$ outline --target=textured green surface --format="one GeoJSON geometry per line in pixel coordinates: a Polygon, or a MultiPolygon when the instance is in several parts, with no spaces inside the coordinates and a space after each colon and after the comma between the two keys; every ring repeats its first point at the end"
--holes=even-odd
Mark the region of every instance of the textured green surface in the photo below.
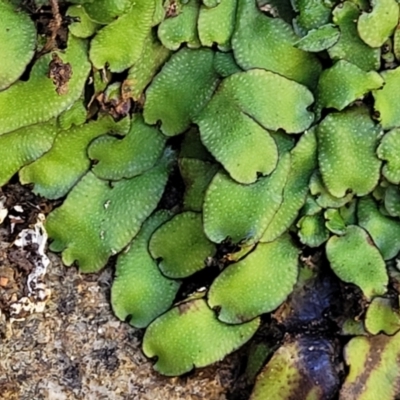
{"type": "Polygon", "coordinates": [[[203,203],[206,190],[219,168],[217,164],[212,163],[192,158],[181,158],[179,161],[179,166],[182,177],[185,184],[184,203],[184,209],[192,211],[202,211],[203,203]]]}
{"type": "Polygon", "coordinates": [[[357,212],[358,220],[359,225],[367,231],[380,251],[384,259],[387,260],[395,257],[400,252],[400,221],[387,217],[380,213],[375,201],[370,197],[364,197],[359,200],[357,212]]]}
{"type": "MultiPolygon", "coordinates": [[[[87,13],[92,20],[101,24],[108,24],[114,21],[118,17],[129,11],[130,7],[134,5],[135,1],[129,0],[97,0],[93,1],[85,2],[84,7],[87,13]]],[[[152,0],[148,1],[151,2],[152,0]]]]}
{"type": "Polygon", "coordinates": [[[87,116],[87,111],[84,102],[83,96],[77,100],[71,107],[61,113],[58,117],[58,123],[59,127],[63,130],[67,130],[73,125],[77,126],[82,124],[86,122],[87,116]]]}
{"type": "Polygon", "coordinates": [[[298,39],[290,26],[282,20],[271,18],[263,14],[257,9],[254,1],[242,0],[238,0],[238,9],[235,30],[232,39],[232,45],[236,60],[243,69],[258,68],[263,68],[294,80],[307,86],[312,87],[316,84],[321,67],[317,59],[312,55],[294,47],[298,39]]]}
{"type": "Polygon", "coordinates": [[[375,71],[366,72],[355,65],[344,60],[340,60],[332,67],[323,71],[320,77],[317,90],[317,102],[318,108],[334,108],[338,110],[342,110],[351,103],[360,98],[372,90],[379,89],[383,86],[384,82],[381,76],[375,71]]]}
{"type": "Polygon", "coordinates": [[[201,45],[210,47],[214,44],[217,44],[220,49],[229,49],[231,36],[233,32],[236,13],[237,0],[219,0],[214,7],[208,7],[204,4],[201,6],[197,24],[199,37],[201,45]]]}
{"type": "Polygon", "coordinates": [[[170,51],[160,44],[158,40],[153,35],[149,35],[146,39],[142,53],[139,59],[129,70],[127,79],[127,83],[130,89],[130,96],[136,101],[140,100],[146,88],[155,76],[159,69],[170,56],[170,51]]]}
{"type": "Polygon", "coordinates": [[[380,133],[380,129],[372,120],[365,107],[351,109],[340,113],[330,113],[318,126],[317,133],[319,144],[319,151],[318,156],[320,169],[324,183],[331,194],[336,197],[343,197],[349,190],[360,196],[370,193],[377,184],[380,174],[381,163],[375,153],[380,133]]]}
{"type": "Polygon", "coordinates": [[[87,155],[87,148],[90,142],[95,138],[112,130],[118,131],[124,133],[128,127],[129,121],[124,121],[118,125],[110,118],[105,118],[97,121],[92,121],[87,124],[72,128],[66,131],[59,131],[50,150],[35,162],[23,168],[20,172],[20,179],[22,183],[34,183],[34,192],[50,199],[55,199],[64,196],[90,168],[90,161],[87,155]]]}
{"type": "Polygon", "coordinates": [[[158,36],[163,45],[170,50],[178,50],[182,44],[186,44],[190,48],[196,48],[200,47],[200,43],[197,30],[197,21],[200,8],[199,0],[189,0],[183,1],[167,0],[164,7],[174,9],[176,8],[177,11],[162,21],[158,28],[158,36]]]}
{"type": "Polygon", "coordinates": [[[325,226],[325,221],[323,216],[321,213],[309,216],[305,216],[300,219],[297,224],[298,229],[298,235],[301,242],[302,243],[310,247],[319,247],[323,243],[329,238],[329,232],[325,226]]]}
{"type": "Polygon", "coordinates": [[[397,0],[371,0],[372,8],[371,12],[363,13],[358,20],[357,25],[359,34],[362,40],[371,47],[381,47],[384,43],[393,32],[398,23],[399,13],[399,6],[397,0]]]}
{"type": "Polygon", "coordinates": [[[111,72],[120,72],[132,66],[140,57],[147,37],[150,33],[152,23],[152,19],[155,8],[155,0],[135,0],[128,12],[100,30],[91,42],[90,53],[90,58],[93,64],[96,68],[101,69],[107,64],[111,72]]]}
{"type": "Polygon", "coordinates": [[[383,174],[391,183],[398,184],[400,183],[400,129],[397,128],[392,130],[384,135],[379,146],[377,150],[377,154],[380,159],[386,161],[383,167],[382,172],[383,174]]]}
{"type": "Polygon", "coordinates": [[[294,24],[298,29],[301,33],[316,29],[320,27],[329,22],[331,12],[328,1],[320,0],[292,0],[293,8],[300,13],[295,19],[294,24]]]}
{"type": "Polygon", "coordinates": [[[70,35],[66,52],[56,52],[64,64],[69,63],[72,70],[72,74],[71,78],[68,82],[67,89],[65,94],[58,94],[55,86],[53,82],[48,76],[48,67],[51,60],[50,54],[44,55],[37,61],[33,67],[28,81],[20,81],[0,93],[0,134],[6,133],[25,126],[47,121],[56,116],[69,107],[81,96],[86,79],[89,73],[90,65],[87,58],[87,46],[85,42],[70,35]]]}
{"type": "Polygon", "coordinates": [[[204,229],[207,236],[215,243],[220,243],[229,237],[234,243],[242,242],[250,244],[258,241],[278,209],[283,199],[283,190],[286,183],[290,167],[290,158],[287,154],[281,160],[273,174],[268,177],[260,178],[256,183],[249,185],[241,185],[234,181],[222,172],[217,173],[213,179],[206,193],[203,210],[204,216],[204,229]]]}
{"type": "Polygon", "coordinates": [[[295,43],[295,47],[305,51],[312,52],[319,52],[327,49],[333,46],[338,40],[340,36],[340,31],[335,25],[331,24],[327,24],[317,28],[319,29],[314,29],[307,33],[307,35],[295,43]]]}
{"type": "Polygon", "coordinates": [[[148,172],[134,178],[117,182],[111,188],[107,181],[99,180],[92,172],[88,172],[73,189],[69,194],[63,205],[51,213],[45,226],[49,234],[54,240],[51,245],[51,249],[55,251],[62,251],[63,262],[68,266],[77,261],[81,270],[85,272],[95,272],[104,266],[110,256],[122,250],[138,232],[143,222],[154,210],[162,194],[167,180],[169,159],[165,157],[161,162],[148,172]]]}
{"type": "Polygon", "coordinates": [[[36,32],[34,24],[27,14],[20,10],[14,9],[12,5],[7,2],[2,0],[0,3],[0,49],[1,53],[0,72],[0,91],[4,89],[13,83],[21,76],[34,54],[34,50],[36,42],[36,32]]]}
{"type": "Polygon", "coordinates": [[[199,125],[202,141],[215,158],[221,162],[232,178],[242,183],[251,183],[255,181],[258,175],[266,175],[272,172],[275,167],[278,155],[275,143],[266,129],[276,130],[282,128],[291,133],[301,132],[313,122],[313,114],[306,109],[313,101],[313,96],[305,87],[271,72],[256,69],[250,71],[234,74],[225,79],[211,101],[195,121],[199,125]],[[280,104],[285,104],[284,109],[280,104]]]}
{"type": "Polygon", "coordinates": [[[86,12],[84,7],[79,5],[75,5],[69,7],[67,11],[67,15],[71,17],[78,18],[79,20],[74,22],[69,25],[69,29],[72,34],[77,37],[83,38],[87,38],[93,35],[99,27],[97,23],[92,21],[86,12]]]}
{"type": "Polygon", "coordinates": [[[399,187],[393,186],[391,185],[386,189],[385,194],[384,200],[385,206],[386,209],[389,214],[390,215],[394,217],[400,217],[400,191],[399,187]]]}
{"type": "Polygon", "coordinates": [[[259,244],[254,251],[238,262],[229,266],[216,278],[210,288],[208,296],[208,303],[210,307],[217,310],[219,320],[232,324],[239,324],[276,309],[290,294],[297,279],[298,271],[298,250],[291,241],[289,235],[285,235],[271,243],[259,244]]]}
{"type": "Polygon", "coordinates": [[[382,89],[374,91],[373,94],[375,101],[374,107],[378,114],[379,121],[384,129],[389,129],[397,127],[400,127],[400,115],[398,111],[397,105],[400,101],[400,92],[398,89],[400,82],[400,67],[396,68],[397,69],[384,71],[381,74],[384,80],[385,84],[382,89]]]}
{"type": "Polygon", "coordinates": [[[157,357],[157,361],[153,368],[165,375],[180,375],[190,371],[195,367],[202,367],[222,359],[226,355],[239,347],[250,339],[258,328],[259,323],[258,319],[236,326],[230,326],[218,321],[215,317],[214,312],[209,308],[204,300],[200,299],[178,305],[155,321],[148,327],[143,340],[143,352],[148,357],[157,357]]]}
{"type": "Polygon", "coordinates": [[[149,250],[153,258],[157,260],[159,268],[164,275],[171,278],[184,278],[204,268],[206,264],[207,259],[213,256],[215,252],[215,245],[208,240],[203,231],[202,218],[202,214],[188,211],[175,216],[164,224],[153,234],[149,243],[149,250]]]}
{"type": "Polygon", "coordinates": [[[1,162],[0,175],[0,185],[4,185],[19,169],[35,160],[48,151],[51,147],[57,134],[57,130],[54,119],[45,124],[40,124],[22,128],[13,132],[0,136],[0,158],[1,162]]]}
{"type": "Polygon", "coordinates": [[[214,60],[214,67],[216,71],[219,75],[224,78],[229,76],[235,73],[242,71],[238,65],[237,65],[232,52],[222,53],[224,52],[216,52],[214,60]]]}
{"type": "MultiPolygon", "coordinates": [[[[151,168],[161,156],[163,152],[165,144],[165,138],[157,128],[148,126],[143,122],[143,118],[139,115],[133,119],[129,132],[121,139],[109,135],[99,137],[92,142],[88,150],[89,157],[96,162],[92,170],[98,177],[103,179],[118,180],[124,178],[131,178],[141,174],[151,168]]],[[[116,128],[107,130],[115,134],[120,133],[116,128]]]]}
{"type": "Polygon", "coordinates": [[[308,190],[308,183],[312,173],[317,163],[316,157],[317,145],[314,128],[303,134],[296,146],[291,150],[291,164],[289,173],[283,193],[283,201],[273,218],[261,237],[261,242],[269,242],[274,240],[287,230],[291,224],[295,221],[299,211],[305,202],[308,190]]]}
{"type": "Polygon", "coordinates": [[[370,47],[360,39],[357,29],[357,21],[360,15],[360,11],[356,4],[350,1],[346,1],[338,6],[333,10],[333,22],[339,27],[341,34],[337,43],[328,50],[330,57],[335,60],[343,59],[348,61],[367,71],[378,69],[380,65],[380,49],[374,49],[370,47]]]}
{"type": "Polygon", "coordinates": [[[394,302],[389,299],[384,298],[380,297],[375,297],[369,306],[366,314],[365,323],[366,328],[371,334],[376,335],[382,332],[388,335],[392,335],[400,330],[400,316],[398,310],[394,310],[393,304],[394,302]]]}
{"type": "Polygon", "coordinates": [[[148,250],[148,243],[152,234],[161,224],[165,222],[171,217],[171,213],[164,211],[159,211],[149,218],[143,225],[139,233],[129,246],[127,251],[119,255],[116,266],[115,277],[111,290],[111,303],[115,314],[119,319],[124,320],[128,317],[130,317],[129,323],[138,328],[146,327],[150,322],[169,309],[181,284],[177,281],[168,279],[162,275],[156,263],[151,256],[148,250]]]}
{"type": "Polygon", "coordinates": [[[351,193],[346,194],[344,197],[339,198],[332,195],[329,192],[323,184],[321,176],[319,172],[314,172],[310,180],[310,184],[309,186],[311,195],[315,196],[315,200],[320,207],[327,208],[336,208],[341,207],[347,203],[353,198],[353,194],[351,193]]]}
{"type": "Polygon", "coordinates": [[[184,48],[172,56],[170,60],[166,63],[161,71],[154,79],[146,92],[146,101],[144,109],[144,118],[147,124],[154,124],[161,120],[161,129],[165,135],[172,136],[183,133],[209,100],[217,84],[217,76],[213,66],[214,53],[209,49],[193,50],[184,48]],[[175,84],[179,81],[179,85],[175,84]]]}
{"type": "Polygon", "coordinates": [[[367,299],[370,299],[375,296],[384,294],[387,290],[388,278],[384,261],[379,251],[372,242],[365,230],[355,225],[347,226],[346,234],[342,236],[332,236],[328,241],[326,247],[327,256],[330,263],[331,267],[341,280],[354,284],[360,287],[367,299]]]}

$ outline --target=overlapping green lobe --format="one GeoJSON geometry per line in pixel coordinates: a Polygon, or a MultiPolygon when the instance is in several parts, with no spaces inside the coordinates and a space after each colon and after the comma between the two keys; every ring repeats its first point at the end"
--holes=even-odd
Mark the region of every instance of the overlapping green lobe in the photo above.
{"type": "Polygon", "coordinates": [[[167,180],[171,155],[167,154],[155,167],[140,176],[114,183],[112,187],[106,181],[98,179],[92,172],[88,172],[71,191],[62,206],[58,208],[49,215],[46,225],[47,232],[54,240],[51,245],[52,251],[62,251],[63,264],[70,265],[76,260],[81,270],[85,272],[95,272],[104,266],[110,256],[121,251],[138,232],[143,222],[154,210],[161,197],[167,180]]]}
{"type": "Polygon", "coordinates": [[[64,111],[58,116],[57,120],[59,127],[63,130],[68,130],[71,126],[76,125],[76,126],[84,124],[87,118],[87,112],[84,100],[81,96],[75,103],[73,103],[71,107],[64,111]]]}
{"type": "Polygon", "coordinates": [[[99,25],[91,20],[87,13],[86,14],[85,8],[80,5],[74,5],[69,7],[66,14],[71,17],[77,18],[80,20],[72,22],[69,26],[69,30],[74,36],[82,38],[87,38],[93,35],[99,27],[99,25]]]}
{"type": "Polygon", "coordinates": [[[324,185],[320,173],[316,170],[311,177],[309,186],[310,192],[314,197],[318,205],[323,208],[337,208],[341,207],[347,203],[355,196],[351,193],[346,194],[344,197],[339,198],[331,195],[324,185]]]}
{"type": "Polygon", "coordinates": [[[317,106],[319,110],[326,108],[334,108],[338,110],[342,110],[350,104],[372,90],[379,89],[383,86],[384,82],[381,76],[375,71],[366,72],[355,65],[343,60],[339,60],[334,66],[323,71],[318,82],[317,95],[317,106]]]}
{"type": "Polygon", "coordinates": [[[100,30],[91,42],[90,53],[90,58],[94,66],[98,69],[102,69],[107,65],[110,71],[115,72],[120,72],[132,66],[140,58],[147,37],[150,33],[153,15],[155,10],[155,0],[135,0],[128,12],[123,15],[100,30]]]}
{"type": "Polygon", "coordinates": [[[332,47],[328,49],[329,56],[334,60],[346,60],[366,71],[375,70],[380,67],[380,49],[374,49],[370,47],[360,39],[357,29],[357,21],[360,14],[360,10],[354,2],[346,1],[336,6],[336,7],[333,11],[333,22],[340,28],[340,36],[338,42],[332,47]]]}
{"type": "Polygon", "coordinates": [[[114,312],[119,319],[124,320],[128,317],[130,317],[129,323],[138,328],[142,328],[147,326],[152,321],[170,308],[177,292],[180,286],[180,282],[166,278],[161,273],[156,263],[149,253],[148,248],[148,243],[152,234],[160,225],[168,220],[172,216],[170,212],[161,210],[155,213],[144,223],[139,233],[129,246],[127,251],[119,255],[116,266],[116,275],[111,290],[111,302],[114,312]]]}
{"type": "Polygon", "coordinates": [[[384,199],[385,210],[386,209],[390,216],[396,217],[400,217],[400,190],[398,186],[391,185],[386,189],[384,199]]]}
{"type": "Polygon", "coordinates": [[[340,36],[340,33],[338,28],[332,24],[327,24],[315,29],[309,31],[306,36],[305,36],[295,43],[295,47],[296,47],[304,51],[313,52],[319,52],[327,49],[333,46],[338,40],[340,36]]]}
{"type": "Polygon", "coordinates": [[[206,5],[204,1],[200,9],[197,26],[198,26],[198,32],[200,41],[203,46],[211,47],[215,42],[221,50],[227,50],[231,47],[230,44],[231,35],[232,35],[235,23],[237,0],[220,0],[212,7],[206,5]]]}
{"type": "Polygon", "coordinates": [[[257,242],[260,238],[281,204],[283,199],[283,192],[290,168],[290,157],[287,153],[281,159],[276,169],[270,176],[261,178],[256,182],[250,185],[241,185],[234,181],[223,172],[218,172],[213,179],[206,193],[203,209],[204,216],[203,220],[205,233],[214,243],[220,243],[228,238],[235,243],[239,242],[249,244],[257,242]]]}
{"type": "Polygon", "coordinates": [[[169,57],[171,52],[168,49],[161,45],[157,38],[152,35],[148,35],[144,44],[142,53],[138,61],[129,69],[127,78],[124,84],[130,89],[130,95],[134,101],[140,100],[144,93],[145,88],[147,87],[161,67],[169,57]]]}
{"type": "Polygon", "coordinates": [[[198,37],[197,24],[200,8],[200,0],[189,0],[183,1],[167,0],[164,6],[167,10],[171,9],[171,14],[173,15],[168,16],[168,11],[165,19],[161,23],[158,28],[158,36],[163,45],[170,50],[178,50],[181,45],[185,44],[190,48],[197,48],[201,45],[198,37]]]}
{"type": "Polygon", "coordinates": [[[381,47],[384,43],[393,32],[398,23],[399,15],[399,6],[397,0],[372,0],[372,11],[367,13],[363,12],[357,22],[358,33],[363,41],[371,47],[381,47]]]}
{"type": "Polygon", "coordinates": [[[400,330],[400,316],[398,310],[395,310],[393,302],[391,299],[380,297],[375,297],[372,301],[368,308],[365,319],[365,326],[369,333],[376,335],[382,332],[388,335],[392,335],[400,330]]]}
{"type": "Polygon", "coordinates": [[[232,45],[236,61],[242,69],[258,68],[262,68],[276,73],[310,87],[315,87],[321,68],[319,62],[313,55],[296,48],[294,46],[298,39],[290,26],[281,19],[271,18],[263,14],[257,9],[255,0],[238,0],[238,10],[236,20],[235,30],[232,39],[232,45]]]}
{"type": "Polygon", "coordinates": [[[384,259],[387,260],[395,257],[400,252],[400,221],[386,216],[380,212],[376,203],[370,196],[361,198],[358,202],[357,214],[359,225],[367,231],[380,251],[384,259]]]}
{"type": "Polygon", "coordinates": [[[382,169],[383,174],[387,180],[394,184],[400,184],[400,129],[398,128],[392,130],[384,135],[379,146],[377,150],[377,154],[380,159],[386,161],[382,169]]]}
{"type": "Polygon", "coordinates": [[[274,215],[260,239],[261,242],[271,242],[277,238],[286,231],[295,220],[299,211],[304,204],[306,200],[308,189],[308,185],[311,175],[317,164],[317,145],[315,129],[311,129],[304,133],[296,145],[291,151],[291,162],[289,174],[283,192],[283,200],[277,211],[274,215]]]}
{"type": "Polygon", "coordinates": [[[204,144],[217,160],[221,162],[232,178],[241,183],[253,183],[259,175],[267,175],[274,170],[278,156],[276,144],[266,129],[277,130],[281,128],[290,133],[302,132],[313,122],[313,114],[306,109],[313,101],[313,96],[305,87],[271,72],[258,69],[234,74],[224,80],[210,102],[195,121],[199,126],[202,140],[204,144]]]}
{"type": "Polygon", "coordinates": [[[19,171],[21,167],[30,163],[38,158],[48,151],[51,147],[57,134],[57,129],[54,119],[44,124],[39,124],[21,128],[15,131],[0,136],[0,158],[1,162],[0,175],[0,186],[4,185],[13,175],[19,171]]]}
{"type": "Polygon", "coordinates": [[[36,42],[36,30],[33,22],[26,13],[16,9],[6,1],[0,1],[0,13],[1,17],[0,22],[1,64],[0,62],[0,91],[14,83],[22,74],[33,56],[36,42]]]}
{"type": "Polygon", "coordinates": [[[242,71],[238,65],[237,65],[232,52],[216,52],[214,60],[214,67],[216,71],[220,76],[224,78],[229,76],[235,73],[242,71]]]}
{"type": "Polygon", "coordinates": [[[217,83],[217,75],[213,67],[214,53],[210,50],[206,49],[194,50],[184,48],[173,55],[170,60],[166,63],[161,71],[153,80],[146,92],[146,102],[144,108],[144,118],[146,123],[150,124],[154,124],[161,120],[161,130],[167,136],[173,136],[184,132],[189,126],[192,121],[199,113],[211,97],[217,83]]]}
{"type": "Polygon", "coordinates": [[[319,247],[323,243],[329,238],[329,232],[325,226],[325,222],[324,217],[322,213],[318,213],[314,215],[308,215],[301,217],[297,224],[298,230],[298,235],[301,242],[306,245],[310,247],[319,247]]]}
{"type": "Polygon", "coordinates": [[[128,11],[133,4],[134,6],[134,1],[130,0],[97,0],[93,1],[85,2],[84,7],[86,12],[92,21],[102,24],[108,24],[114,21],[118,17],[122,15],[128,11]]]}
{"type": "Polygon", "coordinates": [[[319,125],[317,129],[319,148],[318,155],[319,165],[323,180],[329,192],[334,196],[339,198],[344,197],[347,192],[351,191],[357,195],[362,196],[372,192],[379,181],[381,162],[376,155],[376,150],[380,133],[380,129],[372,120],[367,109],[363,107],[356,107],[343,112],[329,114],[319,125]]]}
{"type": "Polygon", "coordinates": [[[90,142],[95,138],[112,130],[124,134],[129,128],[129,120],[125,119],[118,124],[113,121],[109,116],[80,126],[74,127],[64,131],[59,131],[50,150],[40,158],[20,171],[20,180],[23,184],[30,183],[34,183],[34,192],[50,199],[56,199],[65,195],[90,168],[90,161],[87,155],[87,148],[90,142]]]}
{"type": "Polygon", "coordinates": [[[215,245],[208,240],[203,231],[202,215],[198,213],[188,211],[175,216],[164,224],[153,234],[149,243],[149,250],[153,258],[158,260],[158,265],[162,273],[166,276],[172,278],[183,278],[189,276],[205,267],[207,258],[212,257],[216,250],[215,245]]]}
{"type": "Polygon", "coordinates": [[[109,129],[112,135],[101,136],[92,142],[88,150],[89,157],[96,162],[92,170],[99,178],[113,180],[118,180],[124,178],[131,178],[141,174],[152,167],[163,153],[166,139],[156,127],[152,127],[145,124],[141,115],[135,115],[130,127],[129,132],[121,139],[114,137],[113,134],[119,133],[118,127],[109,129]]]}
{"type": "Polygon", "coordinates": [[[284,235],[272,243],[259,244],[254,251],[238,262],[229,266],[215,279],[210,288],[208,296],[208,303],[210,307],[217,310],[218,319],[226,323],[239,324],[276,309],[286,298],[290,294],[297,279],[298,271],[298,250],[291,241],[289,235],[284,235]]]}
{"type": "Polygon", "coordinates": [[[243,112],[235,102],[235,93],[229,86],[228,82],[223,84],[206,108],[196,120],[200,130],[203,143],[218,161],[221,162],[232,178],[241,183],[254,183],[259,175],[268,175],[275,169],[278,158],[277,146],[268,131],[250,116],[243,112]]]}
{"type": "Polygon", "coordinates": [[[331,267],[341,280],[358,285],[363,292],[366,298],[370,299],[375,296],[384,294],[387,290],[388,278],[384,261],[379,251],[372,242],[365,230],[355,225],[347,226],[346,233],[342,236],[332,236],[328,241],[326,247],[327,256],[330,263],[331,267]]]}
{"type": "Polygon", "coordinates": [[[56,116],[69,107],[81,96],[86,79],[89,73],[90,67],[87,57],[87,47],[86,42],[71,35],[68,41],[68,46],[65,52],[55,52],[64,64],[69,64],[72,71],[72,75],[64,89],[66,93],[62,94],[57,93],[56,86],[49,77],[49,65],[52,57],[49,53],[43,56],[34,64],[28,81],[19,81],[6,90],[0,92],[0,135],[17,129],[25,126],[47,121],[56,116]]]}
{"type": "Polygon", "coordinates": [[[329,22],[331,15],[331,10],[327,2],[323,0],[315,0],[311,1],[307,0],[293,0],[292,3],[295,10],[299,12],[299,14],[296,18],[294,22],[295,26],[300,32],[304,34],[313,29],[317,29],[322,26],[329,22]]]}
{"type": "Polygon", "coordinates": [[[206,190],[215,174],[220,167],[216,164],[193,158],[181,158],[179,161],[179,165],[180,173],[185,184],[185,190],[183,204],[184,210],[197,211],[202,211],[203,204],[206,190]]]}
{"type": "Polygon", "coordinates": [[[259,326],[259,320],[255,319],[247,323],[234,326],[225,324],[217,320],[214,313],[203,299],[199,299],[180,304],[161,316],[147,328],[143,341],[143,352],[148,357],[157,357],[157,361],[154,366],[155,370],[165,375],[180,375],[190,371],[195,367],[203,367],[220,360],[228,354],[241,346],[251,338],[259,326]]]}
{"type": "Polygon", "coordinates": [[[378,114],[378,118],[384,130],[400,127],[400,117],[397,106],[400,101],[400,93],[398,89],[400,81],[400,67],[396,68],[397,69],[383,71],[381,74],[384,80],[385,84],[383,88],[372,92],[375,100],[374,107],[378,114]]]}

